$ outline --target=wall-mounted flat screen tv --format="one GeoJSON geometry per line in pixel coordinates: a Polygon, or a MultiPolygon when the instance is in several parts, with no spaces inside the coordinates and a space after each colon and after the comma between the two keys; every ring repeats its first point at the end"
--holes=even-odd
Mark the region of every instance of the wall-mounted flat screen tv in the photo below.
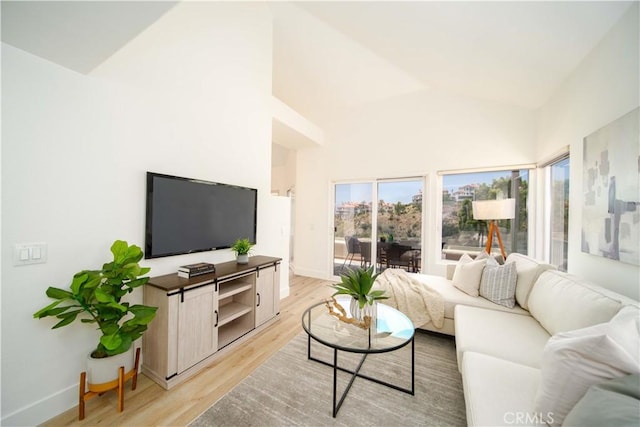
{"type": "Polygon", "coordinates": [[[256,243],[257,211],[257,189],[147,172],[145,258],[153,258],[219,249],[228,248],[239,238],[248,238],[252,243],[256,243]]]}

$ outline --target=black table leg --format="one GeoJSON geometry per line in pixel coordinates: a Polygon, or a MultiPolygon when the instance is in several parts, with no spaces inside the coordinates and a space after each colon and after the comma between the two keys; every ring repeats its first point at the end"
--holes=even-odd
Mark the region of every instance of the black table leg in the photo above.
{"type": "Polygon", "coordinates": [[[338,349],[334,348],[333,364],[311,356],[311,336],[308,334],[308,359],[315,361],[333,368],[333,417],[335,418],[345,399],[356,377],[364,378],[365,379],[391,388],[411,395],[415,395],[415,336],[411,340],[411,388],[407,389],[363,374],[359,372],[369,353],[364,353],[357,367],[354,371],[338,366],[338,349]],[[337,396],[337,377],[338,371],[342,371],[353,375],[350,380],[338,401],[337,396]]]}
{"type": "Polygon", "coordinates": [[[334,349],[334,391],[333,400],[334,404],[333,413],[333,417],[335,418],[351,387],[356,377],[361,376],[359,372],[368,354],[364,354],[360,362],[355,371],[352,372],[337,366],[337,349],[334,349]],[[336,406],[337,377],[337,370],[339,369],[353,374],[341,397],[339,401],[336,406]]]}
{"type": "Polygon", "coordinates": [[[336,397],[337,395],[337,349],[334,349],[333,371],[333,412],[332,414],[334,419],[336,417],[337,413],[336,397]]]}

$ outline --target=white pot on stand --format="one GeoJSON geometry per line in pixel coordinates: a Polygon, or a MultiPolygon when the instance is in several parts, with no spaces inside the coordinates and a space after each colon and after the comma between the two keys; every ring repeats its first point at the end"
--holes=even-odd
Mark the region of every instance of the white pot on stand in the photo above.
{"type": "Polygon", "coordinates": [[[135,350],[135,359],[133,355],[135,347],[132,345],[130,349],[122,353],[100,359],[96,359],[92,358],[90,353],[87,357],[87,371],[80,374],[80,386],[78,404],[78,419],[83,421],[84,417],[85,402],[110,390],[117,390],[118,394],[118,412],[124,411],[124,384],[128,379],[132,378],[131,385],[131,390],[135,390],[138,377],[138,364],[140,360],[140,349],[135,350]]]}
{"type": "Polygon", "coordinates": [[[105,358],[95,359],[88,355],[87,360],[87,371],[80,374],[79,393],[79,420],[83,420],[85,416],[85,402],[93,397],[98,396],[109,390],[117,390],[118,396],[118,412],[122,412],[124,408],[124,384],[128,379],[132,378],[132,385],[131,389],[135,390],[137,382],[137,372],[139,360],[140,349],[136,349],[134,359],[134,344],[130,349],[123,353],[105,358]]]}
{"type": "Polygon", "coordinates": [[[248,264],[249,260],[249,255],[247,254],[238,254],[237,257],[237,263],[240,264],[248,264]]]}
{"type": "Polygon", "coordinates": [[[90,384],[104,384],[118,379],[119,369],[123,365],[125,374],[129,372],[134,368],[134,345],[132,345],[130,349],[123,353],[109,357],[96,359],[89,354],[87,358],[87,382],[90,384]]]}

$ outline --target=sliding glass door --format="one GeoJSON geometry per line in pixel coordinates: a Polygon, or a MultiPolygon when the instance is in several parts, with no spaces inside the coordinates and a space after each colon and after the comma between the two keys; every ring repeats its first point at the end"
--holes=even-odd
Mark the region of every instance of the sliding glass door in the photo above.
{"type": "Polygon", "coordinates": [[[333,273],[338,276],[349,268],[376,266],[377,271],[381,271],[388,267],[398,267],[410,271],[419,271],[421,265],[423,192],[424,179],[420,177],[400,180],[380,180],[367,182],[335,184],[334,192],[333,273]]]}

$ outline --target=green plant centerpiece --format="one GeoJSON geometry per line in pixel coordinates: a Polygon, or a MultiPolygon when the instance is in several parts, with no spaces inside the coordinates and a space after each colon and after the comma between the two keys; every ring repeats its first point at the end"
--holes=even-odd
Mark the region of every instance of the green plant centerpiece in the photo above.
{"type": "Polygon", "coordinates": [[[104,264],[101,270],[84,270],[74,274],[69,290],[51,287],[46,290],[46,295],[56,301],[33,314],[34,318],[54,317],[60,320],[51,329],[56,329],[70,324],[79,317],[81,322],[97,326],[102,334],[96,348],[91,354],[91,358],[104,358],[117,355],[128,351],[135,340],[141,337],[148,325],[155,317],[157,308],[138,304],[132,305],[128,302],[123,302],[121,298],[148,282],[149,277],[141,277],[149,272],[150,268],[142,267],[137,263],[144,257],[141,248],[135,245],[129,246],[126,241],[116,240],[111,247],[113,261],[104,264]]]}
{"type": "Polygon", "coordinates": [[[347,295],[352,297],[350,305],[350,311],[353,319],[357,321],[363,321],[367,317],[372,317],[375,313],[375,302],[378,300],[388,299],[384,290],[372,290],[375,281],[379,274],[374,274],[374,265],[366,269],[350,269],[345,273],[341,275],[341,282],[329,286],[336,290],[332,297],[339,295],[347,295]]]}
{"type": "Polygon", "coordinates": [[[236,254],[237,262],[240,264],[244,264],[248,263],[248,259],[254,245],[250,242],[248,238],[238,238],[231,247],[231,250],[236,254]]]}

